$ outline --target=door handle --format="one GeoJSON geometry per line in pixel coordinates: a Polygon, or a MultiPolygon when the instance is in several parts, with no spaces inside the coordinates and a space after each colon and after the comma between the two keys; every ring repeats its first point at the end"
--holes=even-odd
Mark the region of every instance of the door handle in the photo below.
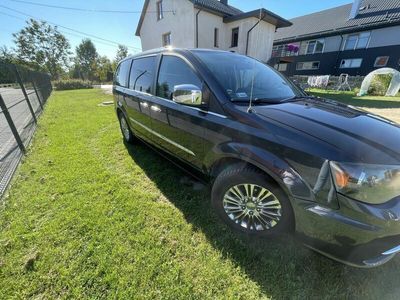
{"type": "Polygon", "coordinates": [[[155,111],[156,112],[161,112],[161,109],[157,106],[153,106],[155,105],[151,106],[151,110],[155,111]]]}
{"type": "Polygon", "coordinates": [[[139,103],[144,107],[147,108],[148,107],[148,103],[144,102],[139,103]]]}

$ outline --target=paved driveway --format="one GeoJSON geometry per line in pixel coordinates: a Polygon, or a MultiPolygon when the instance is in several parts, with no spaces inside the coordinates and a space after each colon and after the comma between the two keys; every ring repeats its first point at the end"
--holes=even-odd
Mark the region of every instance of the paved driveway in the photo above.
{"type": "MultiPolygon", "coordinates": [[[[15,125],[21,134],[27,126],[31,125],[32,116],[26,101],[22,101],[22,102],[18,104],[16,103],[24,99],[24,95],[20,89],[8,88],[0,88],[0,93],[6,104],[6,106],[10,108],[9,111],[15,125]],[[13,107],[11,106],[16,105],[13,107]]],[[[3,113],[0,113],[0,160],[16,145],[15,140],[8,124],[3,113]]],[[[40,108],[39,103],[35,94],[33,90],[27,90],[30,99],[34,110],[36,111],[40,108]]]]}

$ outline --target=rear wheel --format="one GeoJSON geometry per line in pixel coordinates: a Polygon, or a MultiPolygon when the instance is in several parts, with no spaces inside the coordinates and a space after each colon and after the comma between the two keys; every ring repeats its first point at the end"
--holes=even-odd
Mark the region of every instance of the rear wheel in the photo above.
{"type": "Polygon", "coordinates": [[[125,142],[132,144],[134,141],[134,136],[125,117],[123,113],[119,113],[119,120],[121,132],[123,136],[125,142]]]}
{"type": "Polygon", "coordinates": [[[293,223],[294,219],[291,205],[284,192],[264,174],[255,168],[237,165],[222,171],[215,181],[212,190],[212,204],[221,219],[231,227],[237,230],[250,235],[268,236],[293,230],[293,223]]]}

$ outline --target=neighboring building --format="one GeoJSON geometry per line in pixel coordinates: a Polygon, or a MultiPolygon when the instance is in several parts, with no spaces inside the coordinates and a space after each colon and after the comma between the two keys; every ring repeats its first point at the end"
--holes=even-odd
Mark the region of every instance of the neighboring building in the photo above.
{"type": "Polygon", "coordinates": [[[400,58],[400,0],[357,0],[353,3],[289,20],[294,24],[290,27],[279,29],[276,34],[274,44],[272,58],[269,63],[277,69],[288,76],[297,75],[338,75],[342,73],[353,75],[365,75],[374,70],[381,67],[389,67],[399,70],[400,58]]]}
{"type": "Polygon", "coordinates": [[[233,51],[251,56],[266,62],[270,59],[276,29],[292,25],[290,22],[265,9],[261,9],[248,12],[244,12],[229,5],[227,0],[145,0],[144,5],[136,33],[141,39],[143,51],[170,45],[174,47],[185,48],[207,48],[233,51]]]}

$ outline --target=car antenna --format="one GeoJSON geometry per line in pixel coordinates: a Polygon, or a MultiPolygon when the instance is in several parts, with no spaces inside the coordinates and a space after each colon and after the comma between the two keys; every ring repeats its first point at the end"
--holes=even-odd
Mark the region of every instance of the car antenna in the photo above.
{"type": "MultiPolygon", "coordinates": [[[[253,71],[251,85],[250,95],[249,102],[249,106],[247,110],[248,113],[252,113],[254,112],[252,107],[253,97],[253,90],[254,86],[255,72],[256,61],[254,58],[253,67],[253,71]]],[[[262,16],[262,8],[260,8],[259,20],[257,24],[254,27],[259,23],[261,22],[262,16]]],[[[259,31],[257,35],[257,39],[256,41],[258,47],[259,37],[259,31]]],[[[258,48],[259,47],[255,48],[258,49],[258,48]]]]}

